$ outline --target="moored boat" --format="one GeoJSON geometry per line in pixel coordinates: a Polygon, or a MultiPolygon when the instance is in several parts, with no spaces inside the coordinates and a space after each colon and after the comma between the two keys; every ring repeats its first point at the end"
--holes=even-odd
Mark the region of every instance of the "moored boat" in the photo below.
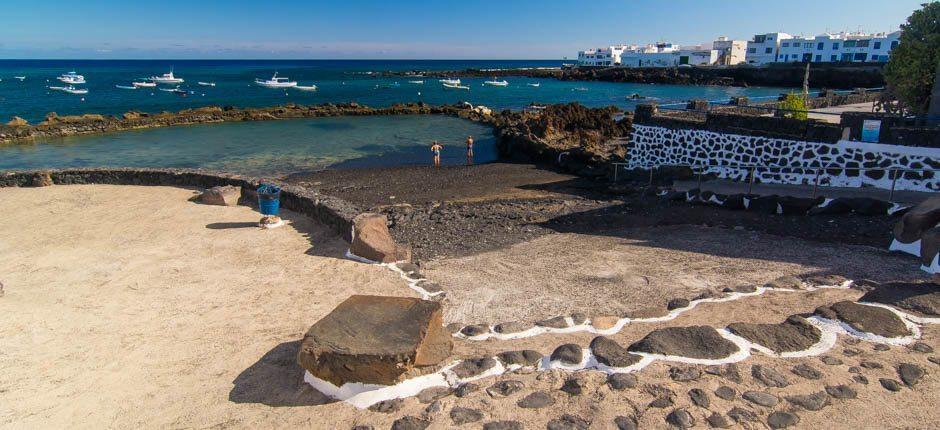
{"type": "Polygon", "coordinates": [[[276,71],[272,77],[272,78],[265,80],[258,78],[255,79],[255,84],[263,87],[270,88],[287,88],[296,87],[298,83],[295,81],[291,81],[287,78],[283,77],[278,77],[276,71]]]}
{"type": "Polygon", "coordinates": [[[197,85],[204,86],[215,87],[216,85],[216,83],[212,82],[206,82],[200,81],[196,83],[199,84],[197,85]]]}
{"type": "Polygon", "coordinates": [[[172,69],[171,71],[162,75],[158,76],[152,76],[148,79],[152,82],[159,84],[179,84],[184,82],[184,79],[173,76],[175,75],[172,69]]]}
{"type": "Polygon", "coordinates": [[[317,86],[312,84],[313,85],[308,86],[296,85],[294,88],[301,91],[317,91],[318,87],[317,86]]]}
{"type": "Polygon", "coordinates": [[[115,87],[119,89],[134,90],[138,89],[138,87],[136,86],[130,85],[132,86],[119,85],[115,85],[115,87]]]}
{"type": "Polygon", "coordinates": [[[486,81],[482,84],[485,86],[505,87],[509,85],[508,81],[502,80],[503,81],[498,81],[494,79],[492,80],[486,81]]]}
{"type": "Polygon", "coordinates": [[[139,82],[132,82],[132,85],[136,87],[141,87],[152,88],[157,86],[158,85],[154,82],[150,82],[143,81],[139,82]]]}
{"type": "Polygon", "coordinates": [[[470,87],[458,84],[442,83],[442,87],[446,90],[446,89],[465,90],[469,91],[470,87]]]}
{"type": "Polygon", "coordinates": [[[528,83],[527,86],[533,87],[537,88],[540,87],[540,83],[536,82],[537,83],[528,83]]]}
{"type": "Polygon", "coordinates": [[[26,78],[26,76],[14,76],[14,79],[16,79],[20,81],[24,81],[26,78]]]}
{"type": "Polygon", "coordinates": [[[442,79],[438,81],[446,85],[457,85],[457,86],[461,85],[461,80],[459,79],[442,79]]]}
{"type": "Polygon", "coordinates": [[[76,71],[72,71],[57,77],[57,80],[70,85],[82,84],[86,83],[84,75],[80,75],[75,72],[76,71]]]}
{"type": "Polygon", "coordinates": [[[59,91],[68,93],[73,94],[87,94],[89,90],[82,88],[77,88],[71,85],[67,85],[69,86],[61,87],[53,86],[47,87],[51,90],[59,91]]]}
{"type": "Polygon", "coordinates": [[[421,85],[425,83],[424,82],[423,80],[410,80],[412,81],[408,81],[408,83],[413,84],[421,85]]]}

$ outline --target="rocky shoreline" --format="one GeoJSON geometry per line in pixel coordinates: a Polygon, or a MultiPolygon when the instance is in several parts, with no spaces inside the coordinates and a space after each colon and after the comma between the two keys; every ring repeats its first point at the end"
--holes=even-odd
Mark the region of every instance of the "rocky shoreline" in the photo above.
{"type": "MultiPolygon", "coordinates": [[[[541,79],[556,79],[564,81],[598,81],[624,83],[733,86],[742,87],[757,86],[802,87],[806,65],[783,64],[778,66],[763,68],[744,66],[722,68],[714,67],[662,68],[590,68],[546,69],[535,68],[487,70],[475,69],[434,71],[381,72],[381,76],[422,76],[440,78],[526,77],[541,79]]],[[[827,65],[814,67],[811,71],[810,86],[820,88],[845,89],[883,87],[884,81],[881,65],[827,65]]]]}

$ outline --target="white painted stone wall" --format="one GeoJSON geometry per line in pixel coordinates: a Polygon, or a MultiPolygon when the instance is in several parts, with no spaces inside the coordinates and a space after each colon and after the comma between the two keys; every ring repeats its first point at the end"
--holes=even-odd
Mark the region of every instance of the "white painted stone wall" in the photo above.
{"type": "MultiPolygon", "coordinates": [[[[833,168],[940,168],[940,149],[844,141],[833,144],[719,133],[701,130],[676,130],[660,127],[635,124],[627,162],[630,168],[646,168],[650,166],[688,165],[737,166],[787,166],[786,170],[757,170],[755,182],[789,184],[814,184],[816,167],[833,168]]],[[[819,176],[819,184],[825,186],[854,187],[870,186],[885,189],[891,189],[891,173],[885,171],[849,172],[843,170],[835,175],[824,172],[819,176]]],[[[928,174],[924,177],[905,178],[901,173],[896,185],[896,190],[940,191],[940,173],[928,174]]],[[[705,171],[723,178],[744,181],[748,180],[749,171],[748,167],[710,167],[705,171]]]]}

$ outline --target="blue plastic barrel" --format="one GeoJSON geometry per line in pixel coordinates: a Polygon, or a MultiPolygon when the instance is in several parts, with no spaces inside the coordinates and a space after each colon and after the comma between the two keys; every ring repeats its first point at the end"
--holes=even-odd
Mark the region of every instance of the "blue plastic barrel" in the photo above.
{"type": "Polygon", "coordinates": [[[281,191],[280,187],[269,184],[263,184],[257,189],[259,209],[262,214],[266,216],[277,216],[279,212],[279,202],[281,191]]]}

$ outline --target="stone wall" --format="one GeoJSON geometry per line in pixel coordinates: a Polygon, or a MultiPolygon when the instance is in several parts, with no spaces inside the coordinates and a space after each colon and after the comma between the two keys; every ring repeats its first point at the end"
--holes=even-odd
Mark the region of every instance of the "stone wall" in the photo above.
{"type": "MultiPolygon", "coordinates": [[[[787,170],[757,171],[755,181],[764,183],[811,184],[816,180],[816,168],[824,169],[819,178],[820,185],[850,187],[870,186],[890,190],[892,182],[891,172],[876,170],[860,172],[858,168],[921,168],[940,169],[940,149],[843,141],[832,143],[785,139],[717,132],[693,128],[675,129],[634,123],[632,136],[628,149],[627,162],[629,168],[643,168],[647,166],[689,165],[702,166],[786,166],[787,170]]],[[[898,174],[896,190],[940,191],[940,178],[933,172],[906,172],[898,174]]],[[[745,167],[710,167],[705,171],[731,180],[748,181],[750,168],[745,167]]]]}
{"type": "MultiPolygon", "coordinates": [[[[23,187],[45,185],[56,184],[61,185],[94,184],[156,186],[183,186],[203,188],[230,185],[242,187],[244,203],[256,204],[256,191],[262,180],[256,178],[197,170],[175,169],[70,169],[66,170],[0,172],[0,187],[23,187]]],[[[283,184],[277,184],[282,186],[281,207],[310,217],[328,226],[347,241],[351,240],[352,219],[360,212],[353,204],[337,198],[318,194],[300,187],[283,184]]]]}

